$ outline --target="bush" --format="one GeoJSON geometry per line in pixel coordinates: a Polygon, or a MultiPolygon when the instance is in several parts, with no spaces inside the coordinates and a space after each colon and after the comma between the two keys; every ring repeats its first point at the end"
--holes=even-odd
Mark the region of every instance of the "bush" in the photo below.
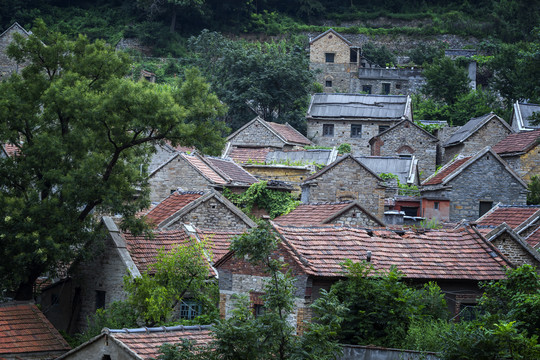
{"type": "Polygon", "coordinates": [[[382,67],[384,67],[388,65],[392,65],[396,63],[396,58],[394,54],[384,46],[378,46],[373,43],[369,42],[362,47],[362,55],[369,61],[382,67]]]}
{"type": "Polygon", "coordinates": [[[341,143],[337,149],[340,154],[346,154],[351,153],[351,145],[347,143],[341,143]]]}
{"type": "Polygon", "coordinates": [[[452,325],[448,321],[443,319],[422,318],[420,319],[414,319],[411,323],[406,337],[404,341],[403,348],[413,350],[439,352],[443,350],[445,336],[450,330],[452,325]]]}

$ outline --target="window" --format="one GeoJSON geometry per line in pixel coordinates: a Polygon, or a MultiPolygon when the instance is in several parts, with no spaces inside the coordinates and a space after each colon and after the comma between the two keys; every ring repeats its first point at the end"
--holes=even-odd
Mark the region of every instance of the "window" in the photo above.
{"type": "Polygon", "coordinates": [[[258,317],[264,314],[265,313],[265,309],[264,305],[260,304],[255,304],[253,308],[255,318],[256,317],[258,317]]]}
{"type": "Polygon", "coordinates": [[[334,135],[334,125],[332,124],[323,124],[323,136],[333,137],[334,135]]]}
{"type": "Polygon", "coordinates": [[[414,217],[418,216],[418,207],[408,207],[402,206],[401,209],[405,214],[405,216],[409,216],[414,217]]]}
{"type": "Polygon", "coordinates": [[[107,292],[98,290],[96,291],[95,304],[95,309],[105,308],[105,305],[106,293],[107,292]]]}
{"type": "Polygon", "coordinates": [[[434,208],[435,210],[439,210],[439,202],[434,202],[434,208]]]}
{"type": "Polygon", "coordinates": [[[180,318],[182,319],[191,320],[200,315],[201,311],[201,305],[195,301],[191,301],[187,300],[188,301],[182,301],[180,308],[180,318]]]}
{"type": "Polygon", "coordinates": [[[362,88],[362,92],[367,94],[371,94],[372,92],[372,86],[370,85],[363,85],[362,88]]]}
{"type": "Polygon", "coordinates": [[[328,87],[332,87],[332,81],[330,80],[326,80],[325,82],[325,86],[328,87]]]}
{"type": "Polygon", "coordinates": [[[390,126],[388,125],[379,125],[379,134],[387,130],[387,128],[388,130],[390,126]]]}
{"type": "Polygon", "coordinates": [[[395,88],[397,89],[401,89],[401,84],[400,83],[396,83],[395,88]]]}
{"type": "Polygon", "coordinates": [[[351,48],[350,51],[350,62],[352,63],[356,63],[358,60],[358,50],[356,49],[351,48]]]}
{"type": "Polygon", "coordinates": [[[491,201],[480,201],[479,206],[479,217],[480,217],[486,213],[492,208],[493,204],[493,202],[491,201]]]}
{"type": "Polygon", "coordinates": [[[389,93],[390,95],[390,85],[392,84],[388,83],[382,83],[382,94],[388,95],[389,93]]]}
{"type": "Polygon", "coordinates": [[[351,127],[351,138],[361,138],[362,132],[362,125],[356,124],[352,124],[351,127]]]}
{"type": "Polygon", "coordinates": [[[335,54],[333,53],[325,53],[325,59],[326,63],[334,63],[335,54]]]}

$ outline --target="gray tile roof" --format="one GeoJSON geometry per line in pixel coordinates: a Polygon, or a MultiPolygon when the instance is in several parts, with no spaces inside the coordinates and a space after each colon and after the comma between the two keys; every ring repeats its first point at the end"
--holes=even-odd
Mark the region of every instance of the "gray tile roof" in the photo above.
{"type": "Polygon", "coordinates": [[[407,96],[401,95],[376,95],[354,94],[314,94],[307,114],[308,118],[356,118],[385,119],[394,120],[399,119],[406,114],[407,96]]]}
{"type": "MultiPolygon", "coordinates": [[[[447,141],[443,146],[445,147],[455,145],[460,143],[464,141],[479,129],[492,118],[498,116],[492,113],[491,113],[475,118],[473,118],[455,132],[447,141]]],[[[504,120],[500,120],[505,124],[504,120]]]]}
{"type": "Polygon", "coordinates": [[[383,173],[391,173],[398,176],[400,183],[405,184],[409,182],[414,182],[415,170],[415,160],[413,157],[409,158],[404,158],[396,156],[364,156],[355,158],[362,163],[375,173],[379,175],[383,173]]]}
{"type": "Polygon", "coordinates": [[[536,104],[527,104],[519,103],[520,112],[523,119],[523,125],[525,128],[529,128],[534,129],[540,128],[540,125],[532,125],[529,121],[534,112],[540,112],[540,105],[536,104]]]}
{"type": "Polygon", "coordinates": [[[335,160],[335,156],[333,156],[333,151],[329,149],[308,149],[310,150],[290,151],[286,151],[278,150],[269,152],[266,157],[266,163],[278,162],[285,162],[287,161],[293,163],[297,162],[322,164],[326,165],[335,160]]]}

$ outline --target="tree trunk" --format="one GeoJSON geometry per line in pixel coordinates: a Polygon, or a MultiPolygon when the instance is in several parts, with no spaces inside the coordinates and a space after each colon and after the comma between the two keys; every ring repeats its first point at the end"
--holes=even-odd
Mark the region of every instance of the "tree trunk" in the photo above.
{"type": "Polygon", "coordinates": [[[170,29],[170,33],[175,33],[176,23],[177,14],[176,11],[176,6],[174,5],[173,4],[172,15],[170,29]]]}

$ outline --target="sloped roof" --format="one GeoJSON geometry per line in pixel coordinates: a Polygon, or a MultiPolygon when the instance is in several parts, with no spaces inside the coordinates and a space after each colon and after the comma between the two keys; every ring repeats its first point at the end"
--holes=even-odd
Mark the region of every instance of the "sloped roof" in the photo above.
{"type": "Polygon", "coordinates": [[[216,167],[229,177],[230,180],[234,183],[242,183],[250,185],[254,183],[258,182],[258,180],[248,172],[231,160],[221,159],[216,158],[212,157],[205,157],[214,167],[216,167]]]}
{"type": "Polygon", "coordinates": [[[50,352],[66,352],[71,348],[60,334],[38,308],[36,305],[27,303],[6,303],[0,305],[0,355],[13,354],[21,354],[18,356],[29,353],[50,352]]]}
{"type": "Polygon", "coordinates": [[[446,142],[443,146],[446,147],[456,145],[461,143],[464,141],[477,131],[488,122],[494,118],[499,121],[507,128],[513,133],[513,130],[508,123],[493,113],[489,113],[479,117],[473,118],[466,123],[457,130],[446,142]]]}
{"type": "MultiPolygon", "coordinates": [[[[405,119],[387,129],[380,133],[372,137],[369,142],[372,143],[375,139],[380,137],[395,130],[397,128],[409,124],[410,128],[416,129],[432,139],[435,142],[439,141],[437,137],[433,135],[421,127],[416,124],[412,121],[408,119],[405,119]]],[[[446,121],[443,122],[446,123],[446,121]]]]}
{"type": "Polygon", "coordinates": [[[498,143],[493,147],[493,151],[503,156],[506,154],[518,153],[527,152],[535,146],[540,144],[540,128],[538,130],[515,133],[509,135],[498,143]]]}
{"type": "Polygon", "coordinates": [[[535,230],[524,239],[534,248],[537,249],[540,247],[540,226],[538,226],[536,230],[535,230]]]}
{"type": "Polygon", "coordinates": [[[192,191],[182,192],[176,191],[170,195],[149,211],[145,215],[149,222],[157,226],[162,222],[189,204],[201,197],[205,193],[192,191]]]}
{"type": "Polygon", "coordinates": [[[14,156],[18,154],[19,152],[19,148],[15,145],[7,143],[2,145],[3,149],[3,150],[7,156],[14,156]]]}
{"type": "Polygon", "coordinates": [[[310,145],[312,142],[286,122],[286,124],[282,124],[271,122],[266,122],[266,124],[270,126],[274,131],[282,136],[287,142],[299,144],[310,145]]]}
{"type": "Polygon", "coordinates": [[[307,164],[311,163],[320,164],[328,164],[335,160],[337,156],[337,150],[325,149],[308,149],[306,150],[273,150],[268,153],[266,157],[266,163],[279,162],[286,162],[295,163],[295,162],[307,164]]]}
{"type": "Polygon", "coordinates": [[[276,218],[273,222],[283,225],[288,225],[299,226],[308,225],[325,224],[330,222],[344,212],[354,207],[358,208],[370,218],[381,226],[385,225],[372,214],[367,211],[356,201],[345,201],[343,202],[329,202],[323,203],[301,204],[288,214],[276,218]]]}
{"type": "Polygon", "coordinates": [[[390,173],[398,176],[398,178],[401,184],[413,183],[417,182],[415,178],[416,174],[417,161],[414,157],[384,156],[360,156],[355,158],[362,163],[375,173],[378,174],[386,173],[386,174],[390,173]]]}
{"type": "Polygon", "coordinates": [[[202,157],[197,154],[192,155],[184,154],[179,155],[186,160],[197,170],[205,177],[214,183],[222,185],[228,182],[226,178],[217,171],[202,157]]]}
{"type": "Polygon", "coordinates": [[[15,22],[4,31],[0,34],[0,37],[4,36],[7,32],[14,28],[16,28],[20,29],[20,30],[27,35],[31,35],[33,33],[30,31],[28,31],[21,26],[21,25],[17,23],[19,22],[15,22]]]}
{"type": "Polygon", "coordinates": [[[266,147],[255,148],[247,147],[238,147],[234,146],[229,153],[228,156],[238,163],[248,163],[246,162],[265,163],[267,156],[271,150],[270,148],[266,147]]]}
{"type": "Polygon", "coordinates": [[[205,241],[208,243],[208,247],[211,252],[213,256],[212,260],[214,263],[218,261],[229,251],[229,247],[232,239],[233,238],[242,234],[244,232],[236,231],[222,231],[203,229],[196,229],[197,236],[203,241],[205,241]]]}
{"type": "Polygon", "coordinates": [[[481,226],[498,226],[504,223],[508,224],[514,230],[538,212],[540,215],[540,206],[526,205],[504,205],[498,204],[476,221],[477,224],[481,226]]]}
{"type": "Polygon", "coordinates": [[[374,230],[371,235],[365,230],[356,228],[325,226],[299,227],[284,226],[273,224],[283,241],[284,247],[296,260],[301,268],[309,275],[325,277],[343,276],[341,264],[345,259],[350,259],[354,262],[366,261],[367,250],[371,252],[371,262],[376,270],[388,271],[391,266],[396,266],[409,279],[430,279],[481,280],[499,279],[505,276],[505,267],[510,265],[494,247],[474,232],[467,229],[456,231],[427,231],[421,234],[410,231],[401,236],[394,232],[386,230],[374,230]]]}
{"type": "Polygon", "coordinates": [[[350,158],[351,159],[355,161],[358,165],[366,170],[379,180],[382,180],[379,176],[368,167],[362,163],[350,154],[346,154],[348,155],[344,156],[330,164],[325,167],[324,168],[305,179],[304,183],[315,179],[322,175],[336,166],[345,160],[350,158]]]}
{"type": "Polygon", "coordinates": [[[310,45],[314,43],[314,42],[323,37],[327,34],[331,32],[333,34],[337,36],[350,46],[352,43],[337,32],[331,28],[311,40],[310,41],[310,45]]]}
{"type": "Polygon", "coordinates": [[[540,125],[532,125],[530,121],[532,115],[536,112],[540,112],[540,104],[534,104],[516,103],[516,106],[514,106],[514,112],[517,107],[521,121],[520,127],[525,130],[530,129],[539,129],[540,125]]]}
{"type": "Polygon", "coordinates": [[[440,169],[440,170],[429,177],[422,183],[423,186],[428,185],[434,185],[443,183],[444,179],[458,169],[464,164],[472,158],[470,157],[457,157],[447,164],[440,169]]]}
{"type": "Polygon", "coordinates": [[[408,96],[400,95],[375,95],[336,93],[332,94],[328,93],[314,94],[307,112],[307,118],[341,119],[345,120],[350,119],[368,119],[391,120],[397,120],[407,115],[407,107],[410,103],[408,96]]]}

